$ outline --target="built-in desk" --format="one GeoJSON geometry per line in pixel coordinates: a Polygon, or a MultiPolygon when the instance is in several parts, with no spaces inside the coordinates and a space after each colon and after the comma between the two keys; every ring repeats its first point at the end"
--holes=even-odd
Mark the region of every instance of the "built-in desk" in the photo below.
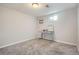
{"type": "Polygon", "coordinates": [[[41,38],[50,40],[54,40],[54,31],[50,31],[44,30],[43,32],[42,30],[41,37],[41,38]]]}

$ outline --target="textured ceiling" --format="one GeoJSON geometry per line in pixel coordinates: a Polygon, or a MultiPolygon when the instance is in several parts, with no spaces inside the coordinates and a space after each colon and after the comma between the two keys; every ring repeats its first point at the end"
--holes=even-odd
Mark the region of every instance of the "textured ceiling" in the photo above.
{"type": "Polygon", "coordinates": [[[7,8],[12,8],[27,14],[35,16],[40,16],[49,14],[53,13],[64,10],[68,8],[71,8],[76,6],[77,5],[73,3],[38,3],[40,4],[39,8],[33,8],[31,3],[2,3],[4,4],[0,4],[2,6],[9,7],[7,8]],[[47,4],[49,5],[49,8],[45,7],[43,7],[47,4]]]}

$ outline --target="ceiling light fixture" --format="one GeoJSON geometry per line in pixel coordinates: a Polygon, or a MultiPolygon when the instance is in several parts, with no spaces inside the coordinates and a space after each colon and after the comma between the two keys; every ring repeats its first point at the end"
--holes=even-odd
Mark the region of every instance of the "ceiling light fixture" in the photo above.
{"type": "Polygon", "coordinates": [[[39,7],[39,4],[37,3],[32,3],[32,6],[35,8],[39,7]]]}

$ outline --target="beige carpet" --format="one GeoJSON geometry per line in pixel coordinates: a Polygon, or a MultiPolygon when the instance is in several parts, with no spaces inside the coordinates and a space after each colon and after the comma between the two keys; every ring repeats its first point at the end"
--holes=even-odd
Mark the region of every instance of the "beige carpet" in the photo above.
{"type": "Polygon", "coordinates": [[[0,54],[3,55],[77,55],[78,53],[76,46],[74,46],[66,44],[56,42],[42,39],[33,39],[35,40],[31,40],[21,43],[7,47],[3,48],[0,49],[0,54]]]}

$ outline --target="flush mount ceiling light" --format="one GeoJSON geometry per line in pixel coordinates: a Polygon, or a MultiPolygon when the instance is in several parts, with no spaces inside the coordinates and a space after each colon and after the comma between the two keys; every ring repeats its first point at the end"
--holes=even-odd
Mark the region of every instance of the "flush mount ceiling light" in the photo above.
{"type": "Polygon", "coordinates": [[[32,3],[33,8],[35,8],[39,7],[39,4],[37,3],[32,3]]]}
{"type": "MultiPolygon", "coordinates": [[[[41,5],[38,3],[32,3],[32,7],[35,8],[37,8],[41,5]]],[[[48,4],[43,5],[45,4],[41,4],[43,8],[44,7],[49,8],[48,4]]]]}

